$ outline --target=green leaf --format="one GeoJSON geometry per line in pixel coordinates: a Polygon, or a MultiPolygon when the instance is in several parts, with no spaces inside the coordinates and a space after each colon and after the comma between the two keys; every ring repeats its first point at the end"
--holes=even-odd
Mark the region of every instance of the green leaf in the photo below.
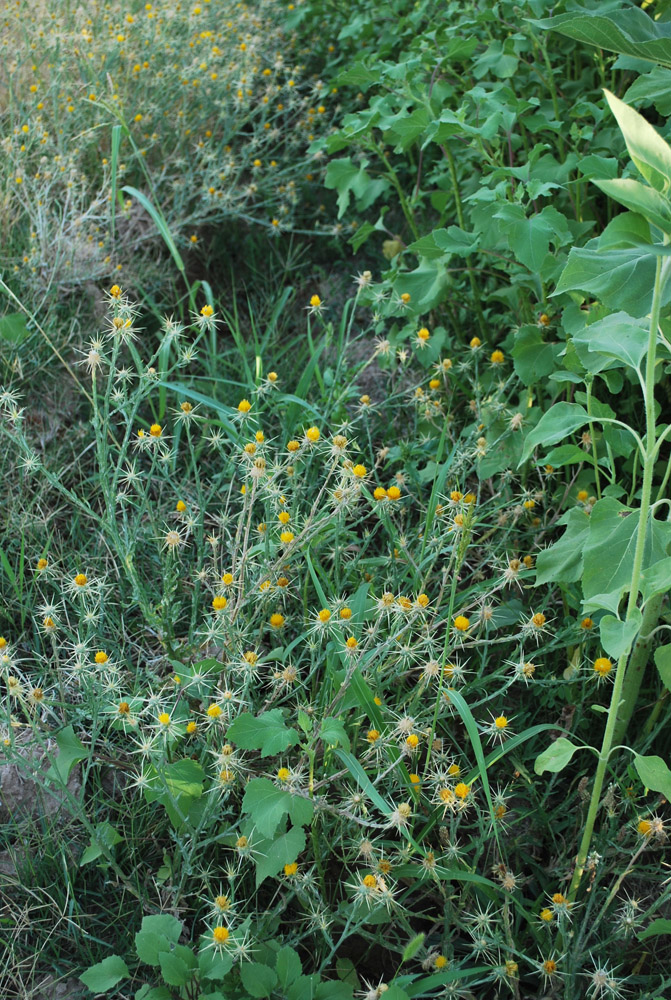
{"type": "MultiPolygon", "coordinates": [[[[210,947],[203,948],[202,945],[198,955],[198,968],[201,979],[207,979],[217,981],[223,980],[233,966],[233,958],[226,951],[220,950],[216,950],[210,947]]],[[[211,936],[207,941],[208,946],[211,942],[211,936]]]]}
{"type": "Polygon", "coordinates": [[[287,945],[278,950],[276,961],[276,971],[280,986],[286,989],[291,984],[301,975],[302,969],[300,957],[296,951],[291,947],[287,945]]]}
{"type": "Polygon", "coordinates": [[[165,785],[174,799],[185,798],[199,798],[202,794],[205,774],[199,763],[189,758],[184,758],[168,764],[161,766],[160,777],[159,772],[155,771],[149,775],[144,792],[147,801],[152,802],[166,795],[165,785]]]}
{"type": "MultiPolygon", "coordinates": [[[[589,532],[583,543],[583,605],[586,612],[602,608],[617,614],[618,606],[623,594],[629,590],[638,526],[638,511],[627,507],[613,497],[604,497],[594,505],[589,520],[589,532]]],[[[644,570],[664,557],[671,540],[671,525],[651,518],[647,529],[643,561],[644,570]]]]}
{"type": "Polygon", "coordinates": [[[316,1000],[352,1000],[353,994],[353,986],[341,980],[327,980],[319,983],[316,988],[315,993],[316,1000]]]}
{"type": "Polygon", "coordinates": [[[185,268],[184,263],[174,241],[168,225],[160,210],[155,207],[145,194],[131,186],[124,186],[121,190],[140,203],[152,218],[168,249],[174,261],[180,272],[185,273],[185,268]]]}
{"type": "Polygon", "coordinates": [[[596,373],[618,362],[638,370],[647,352],[648,342],[648,325],[644,320],[631,317],[627,313],[620,311],[595,322],[574,334],[572,339],[581,361],[589,371],[596,373]]]}
{"type": "Polygon", "coordinates": [[[553,773],[557,773],[563,770],[571,760],[576,751],[583,749],[574,744],[568,739],[563,737],[559,737],[537,756],[534,765],[534,770],[536,774],[541,775],[546,771],[553,773]]]}
{"type": "Polygon", "coordinates": [[[423,945],[426,936],[423,932],[418,934],[408,942],[403,951],[401,959],[402,963],[405,963],[414,957],[423,945]]]}
{"type": "Polygon", "coordinates": [[[631,159],[650,185],[658,191],[665,191],[671,184],[671,148],[643,116],[609,91],[604,89],[605,96],[623,134],[631,159]]]}
{"type": "Polygon", "coordinates": [[[333,717],[327,717],[323,719],[320,729],[320,736],[325,744],[335,745],[339,745],[350,751],[350,741],[344,726],[341,720],[333,717]]]}
{"type": "Polygon", "coordinates": [[[612,615],[605,615],[600,622],[600,634],[602,647],[609,655],[616,659],[629,652],[642,624],[642,614],[638,608],[634,608],[626,620],[622,621],[612,615]]]}
{"type": "Polygon", "coordinates": [[[75,765],[88,757],[88,751],[76,735],[72,726],[68,726],[56,735],[56,740],[59,750],[58,755],[46,773],[46,777],[65,785],[69,778],[71,772],[75,765]]]}
{"type": "Polygon", "coordinates": [[[564,402],[559,402],[550,407],[542,416],[535,428],[532,429],[526,437],[522,454],[519,465],[523,464],[529,457],[536,446],[542,444],[546,446],[557,443],[586,424],[590,420],[586,411],[580,404],[564,402]]]}
{"type": "Polygon", "coordinates": [[[671,644],[667,644],[656,649],[654,655],[654,660],[663,683],[667,690],[671,691],[671,644]]]}
{"type": "Polygon", "coordinates": [[[256,962],[243,962],[240,967],[240,973],[243,984],[246,990],[252,997],[259,998],[269,997],[277,984],[278,978],[274,970],[264,964],[256,962]]]}
{"type": "Polygon", "coordinates": [[[112,955],[86,970],[79,978],[90,991],[95,994],[108,992],[122,980],[129,977],[130,973],[125,962],[120,956],[112,955]]]}
{"type": "Polygon", "coordinates": [[[280,753],[299,742],[299,736],[296,730],[285,725],[283,714],[280,709],[273,709],[256,716],[246,712],[236,717],[228,728],[227,737],[243,749],[253,749],[261,751],[261,756],[265,757],[280,753]]]}
{"type": "MultiPolygon", "coordinates": [[[[556,210],[547,207],[540,213],[527,217],[524,209],[521,205],[504,202],[493,217],[499,219],[501,231],[506,234],[511,249],[517,260],[533,272],[539,272],[549,250],[551,240],[560,243],[564,240],[557,240],[556,210]]],[[[566,241],[572,237],[564,220],[565,237],[566,241]]]]}
{"type": "Polygon", "coordinates": [[[671,558],[667,557],[654,563],[644,570],[641,577],[641,590],[644,600],[648,600],[649,597],[671,590],[671,558]]]}
{"type": "Polygon", "coordinates": [[[439,258],[449,253],[466,256],[475,251],[479,244],[480,238],[479,234],[466,232],[455,226],[433,230],[430,234],[408,245],[406,250],[429,259],[439,258]]]}
{"type": "Polygon", "coordinates": [[[556,288],[551,297],[573,290],[590,293],[609,308],[624,310],[635,316],[647,316],[650,311],[656,266],[656,257],[652,251],[643,247],[625,247],[607,251],[585,247],[573,247],[570,252],[567,263],[562,273],[556,288]]]}
{"type": "MultiPolygon", "coordinates": [[[[586,452],[577,445],[570,444],[566,445],[561,445],[551,450],[542,460],[540,464],[544,465],[548,464],[556,468],[573,464],[581,464],[585,462],[586,456],[586,452]]],[[[576,509],[574,513],[584,513],[576,509]]],[[[585,521],[584,528],[589,527],[585,521]]]]}
{"type": "Polygon", "coordinates": [[[311,801],[300,796],[292,795],[290,791],[280,788],[267,778],[255,778],[247,783],[241,811],[249,813],[259,832],[264,836],[272,838],[284,816],[290,814],[294,824],[309,824],[313,815],[313,805],[311,801]]]}
{"type": "Polygon", "coordinates": [[[593,183],[603,191],[606,195],[619,203],[629,210],[641,214],[652,224],[658,227],[663,233],[668,233],[671,228],[671,205],[659,192],[633,179],[627,178],[618,178],[606,180],[593,179],[593,183]]]}
{"type": "Polygon", "coordinates": [[[546,29],[553,30],[589,45],[671,67],[671,25],[662,21],[655,21],[639,8],[618,8],[615,12],[602,14],[586,11],[563,14],[550,18],[530,21],[534,25],[546,29]]]}
{"type": "Polygon", "coordinates": [[[357,228],[354,234],[348,241],[351,246],[352,246],[353,252],[357,252],[358,250],[376,230],[376,227],[366,220],[357,227],[357,228]]]}
{"type": "Polygon", "coordinates": [[[162,976],[165,982],[172,986],[183,986],[191,980],[192,976],[192,971],[182,957],[178,956],[175,952],[159,952],[158,957],[162,976]]]}
{"type": "Polygon", "coordinates": [[[554,370],[556,358],[562,348],[557,344],[548,344],[544,342],[542,333],[536,325],[527,325],[521,327],[515,334],[514,344],[511,352],[514,362],[515,371],[525,385],[529,386],[548,376],[554,370]]]}
{"type": "Polygon", "coordinates": [[[653,103],[657,111],[665,118],[671,116],[671,70],[660,67],[655,67],[648,73],[637,77],[623,96],[623,100],[629,105],[639,102],[646,104],[653,103]]]}
{"type": "Polygon", "coordinates": [[[355,164],[349,156],[330,160],[328,165],[324,184],[326,188],[338,190],[338,218],[342,217],[348,209],[352,195],[354,196],[358,210],[364,211],[372,205],[376,199],[389,188],[389,182],[384,178],[373,179],[370,174],[366,171],[367,161],[363,161],[359,164],[355,164]]]}
{"type": "Polygon", "coordinates": [[[583,544],[589,530],[590,520],[582,508],[575,507],[569,510],[557,523],[566,524],[566,531],[560,539],[548,548],[539,552],[536,561],[536,586],[551,582],[569,583],[579,580],[583,570],[583,544]]]}
{"type": "Polygon", "coordinates": [[[90,843],[83,853],[80,862],[80,866],[87,864],[101,856],[105,848],[109,851],[124,839],[111,824],[105,821],[97,826],[94,833],[91,837],[90,843]]]}
{"type": "Polygon", "coordinates": [[[634,765],[642,782],[647,789],[661,793],[667,800],[671,800],[671,771],[665,762],[659,756],[646,756],[636,755],[634,759],[634,765]]]}
{"type": "Polygon", "coordinates": [[[141,961],[154,967],[159,967],[159,952],[170,951],[170,945],[176,945],[182,932],[182,923],[176,918],[168,914],[157,914],[143,917],[140,930],[135,934],[135,944],[138,956],[141,961]]]}
{"type": "MultiPolygon", "coordinates": [[[[667,935],[671,935],[671,919],[663,918],[657,918],[650,923],[644,930],[637,935],[638,939],[642,941],[652,937],[667,935]]],[[[664,1000],[660,997],[655,1000],[664,1000]]]]}
{"type": "Polygon", "coordinates": [[[16,346],[23,342],[30,334],[26,324],[26,318],[23,313],[10,313],[0,317],[0,338],[6,342],[16,346]]]}
{"type": "Polygon", "coordinates": [[[257,889],[267,877],[276,875],[283,869],[284,865],[293,863],[305,848],[306,840],[302,827],[294,827],[285,834],[272,842],[268,842],[268,853],[264,856],[262,855],[256,858],[256,885],[257,889]]]}
{"type": "Polygon", "coordinates": [[[173,995],[169,988],[164,986],[158,987],[152,987],[146,983],[140,990],[135,993],[135,1000],[173,1000],[173,995]]]}

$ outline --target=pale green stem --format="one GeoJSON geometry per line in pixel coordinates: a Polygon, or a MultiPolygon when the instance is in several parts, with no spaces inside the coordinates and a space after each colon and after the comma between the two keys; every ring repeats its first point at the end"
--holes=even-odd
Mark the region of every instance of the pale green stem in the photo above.
{"type": "MultiPolygon", "coordinates": [[[[655,416],[654,383],[656,356],[656,348],[663,288],[668,272],[668,263],[659,256],[657,263],[652,304],[646,365],[645,389],[646,435],[642,488],[635,551],[625,620],[630,619],[636,609],[651,502],[651,494],[655,452],[655,416]]],[[[568,897],[574,901],[584,871],[591,844],[594,828],[610,754],[614,744],[614,735],[627,668],[628,656],[626,651],[618,660],[608,715],[583,834],[568,897]]]]}

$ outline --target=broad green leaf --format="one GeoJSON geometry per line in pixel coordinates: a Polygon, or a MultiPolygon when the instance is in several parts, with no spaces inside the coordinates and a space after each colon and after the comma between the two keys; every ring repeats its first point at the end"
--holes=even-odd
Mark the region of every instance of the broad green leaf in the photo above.
{"type": "Polygon", "coordinates": [[[173,1000],[173,995],[169,988],[165,986],[157,987],[152,987],[146,983],[140,990],[136,992],[134,1000],[173,1000]]]}
{"type": "MultiPolygon", "coordinates": [[[[589,532],[583,543],[584,570],[583,575],[583,605],[586,612],[602,608],[617,614],[618,606],[623,594],[629,590],[638,526],[638,511],[627,507],[613,497],[604,497],[594,505],[589,520],[589,532]]],[[[643,563],[644,569],[665,557],[671,540],[671,525],[651,518],[647,529],[643,563]]]]}
{"type": "Polygon", "coordinates": [[[642,782],[647,789],[661,793],[667,800],[671,800],[671,770],[660,756],[646,756],[636,755],[634,759],[634,765],[642,782]]]}
{"type": "Polygon", "coordinates": [[[161,970],[161,974],[165,982],[172,986],[182,986],[189,982],[192,977],[192,973],[186,962],[174,952],[164,951],[159,953],[159,962],[161,970]]]}
{"type": "MultiPolygon", "coordinates": [[[[671,919],[665,918],[657,918],[650,923],[644,930],[637,935],[638,939],[642,941],[652,937],[667,935],[671,935],[671,919]]],[[[654,999],[657,1000],[663,1000],[662,996],[654,999]]]]}
{"type": "MultiPolygon", "coordinates": [[[[315,991],[315,996],[316,1000],[352,1000],[353,994],[353,989],[352,985],[339,979],[323,981],[318,984],[315,991]]],[[[388,992],[392,991],[395,988],[392,986],[388,992]]]]}
{"type": "Polygon", "coordinates": [[[637,77],[623,96],[623,100],[630,105],[639,102],[643,104],[653,103],[657,111],[665,118],[671,116],[671,70],[661,67],[655,67],[648,73],[637,77]]]}
{"type": "Polygon", "coordinates": [[[516,333],[513,347],[511,353],[514,363],[515,371],[525,385],[529,386],[548,376],[554,369],[556,360],[562,348],[559,344],[549,344],[544,342],[543,335],[536,325],[527,325],[520,328],[516,333]]]}
{"type": "Polygon", "coordinates": [[[654,655],[654,660],[663,683],[667,690],[671,691],[671,644],[667,644],[656,649],[654,655]]]}
{"type": "Polygon", "coordinates": [[[302,971],[302,967],[300,957],[292,947],[286,945],[279,950],[277,954],[275,967],[279,982],[281,987],[286,988],[298,978],[302,971]]]}
{"type": "Polygon", "coordinates": [[[257,998],[269,997],[277,984],[278,978],[274,970],[264,964],[256,962],[243,962],[240,967],[240,974],[245,989],[250,996],[257,998]]]}
{"type": "Polygon", "coordinates": [[[541,465],[549,464],[555,468],[561,467],[565,465],[578,464],[584,463],[586,458],[586,452],[577,445],[570,444],[566,445],[561,445],[551,450],[541,461],[541,465]]]}
{"type": "Polygon", "coordinates": [[[590,420],[586,411],[580,404],[564,402],[559,402],[550,407],[542,416],[535,428],[532,429],[526,437],[522,454],[519,465],[524,463],[538,445],[542,444],[546,446],[557,443],[586,424],[590,420]]]}
{"type": "Polygon", "coordinates": [[[233,966],[233,958],[226,951],[210,948],[211,936],[207,939],[202,939],[203,943],[199,951],[198,958],[198,968],[201,979],[207,979],[217,981],[223,980],[233,966]]]}
{"type": "Polygon", "coordinates": [[[366,220],[358,226],[354,234],[348,242],[352,246],[353,252],[356,252],[371,235],[376,231],[376,227],[366,220]]]}
{"type": "Polygon", "coordinates": [[[583,545],[588,533],[590,521],[582,508],[571,508],[558,522],[566,525],[566,530],[561,538],[548,548],[540,551],[536,559],[536,587],[550,582],[564,583],[575,582],[581,578],[583,567],[583,545]]]}
{"type": "Polygon", "coordinates": [[[350,751],[350,741],[343,723],[339,718],[327,717],[323,719],[320,730],[320,736],[325,744],[335,745],[339,745],[350,751]]]}
{"type": "Polygon", "coordinates": [[[612,615],[604,615],[600,622],[600,635],[602,647],[608,655],[616,659],[629,652],[642,624],[642,614],[638,608],[634,608],[626,620],[622,621],[612,615]]]}
{"type": "Polygon", "coordinates": [[[79,978],[92,993],[96,994],[108,992],[122,980],[129,977],[130,973],[125,962],[120,956],[112,955],[86,970],[79,978]]]}
{"type": "Polygon", "coordinates": [[[338,218],[342,217],[348,209],[352,195],[355,199],[357,210],[364,211],[389,188],[389,182],[384,178],[374,178],[366,171],[367,161],[355,164],[350,157],[341,157],[330,161],[328,165],[324,184],[326,188],[338,190],[338,218]]]}
{"type": "Polygon", "coordinates": [[[17,345],[23,342],[30,334],[26,322],[26,316],[22,313],[10,313],[0,317],[0,339],[12,345],[17,345]]]}
{"type": "Polygon", "coordinates": [[[536,774],[541,775],[546,771],[553,773],[557,773],[563,770],[571,760],[574,754],[582,748],[577,746],[568,739],[563,737],[559,737],[537,756],[534,765],[534,770],[536,774]]]}
{"type": "Polygon", "coordinates": [[[666,557],[651,565],[642,573],[641,580],[641,592],[645,601],[653,595],[662,593],[671,590],[671,557],[666,557]]]}
{"type": "Polygon", "coordinates": [[[291,746],[295,746],[299,739],[297,731],[286,726],[281,709],[273,709],[256,716],[246,712],[236,717],[228,728],[227,737],[243,749],[250,749],[260,750],[262,758],[286,751],[291,746]]]}
{"type": "Polygon", "coordinates": [[[539,272],[549,250],[551,241],[557,245],[562,245],[571,239],[571,234],[566,224],[566,220],[554,209],[548,206],[538,213],[527,216],[524,209],[521,205],[504,202],[494,214],[494,218],[500,220],[500,229],[506,235],[510,248],[517,260],[533,272],[539,272]]]}
{"type": "Polygon", "coordinates": [[[622,132],[631,158],[638,169],[652,187],[659,191],[667,190],[671,184],[671,149],[645,118],[608,90],[604,90],[605,96],[622,132]]]}
{"type": "Polygon", "coordinates": [[[161,766],[160,776],[155,770],[149,775],[145,789],[145,797],[149,803],[166,794],[166,787],[171,796],[175,799],[182,797],[199,798],[202,794],[205,774],[200,764],[189,758],[185,758],[161,766]]]}
{"type": "Polygon", "coordinates": [[[607,251],[589,247],[573,247],[570,252],[567,262],[552,297],[574,289],[589,293],[609,308],[625,311],[637,317],[649,315],[656,268],[656,258],[651,249],[643,247],[624,247],[607,251]]]}
{"type": "Polygon", "coordinates": [[[648,341],[648,325],[645,320],[632,317],[624,312],[620,311],[595,322],[574,335],[572,339],[581,361],[589,371],[596,373],[619,362],[638,370],[647,351],[648,341]]]}
{"type": "Polygon", "coordinates": [[[641,214],[652,224],[658,227],[662,232],[667,233],[671,230],[671,207],[667,199],[657,191],[633,179],[627,178],[618,178],[607,180],[593,179],[593,183],[601,189],[606,195],[619,203],[629,210],[641,214]]]}
{"type": "Polygon", "coordinates": [[[92,835],[89,846],[84,851],[80,860],[80,867],[95,860],[102,855],[104,849],[110,850],[124,839],[109,822],[105,821],[97,826],[94,834],[92,835]]]}
{"type": "Polygon", "coordinates": [[[247,784],[241,810],[250,814],[253,822],[263,836],[272,838],[283,817],[288,813],[295,825],[305,825],[311,821],[313,814],[313,805],[310,800],[296,795],[276,785],[267,778],[254,778],[247,784]]]}
{"type": "Polygon", "coordinates": [[[557,31],[569,37],[593,46],[665,66],[671,66],[671,24],[654,20],[639,8],[618,8],[617,11],[601,14],[589,11],[581,11],[563,14],[550,18],[530,21],[541,28],[557,31]]]}
{"type": "Polygon", "coordinates": [[[277,875],[286,865],[294,862],[305,848],[306,840],[302,827],[294,827],[285,834],[273,841],[267,841],[267,854],[256,856],[256,888],[260,886],[267,877],[277,875]]]}
{"type": "Polygon", "coordinates": [[[59,750],[58,755],[46,773],[46,777],[63,784],[67,783],[72,770],[77,763],[88,757],[88,751],[76,735],[72,726],[68,726],[56,735],[56,740],[59,750]]]}
{"type": "Polygon", "coordinates": [[[429,259],[439,258],[449,253],[466,256],[475,251],[480,243],[480,234],[466,232],[455,226],[441,229],[437,229],[426,236],[408,245],[407,250],[429,259]]]}
{"type": "Polygon", "coordinates": [[[172,915],[166,914],[144,916],[140,929],[135,936],[135,943],[138,956],[142,962],[155,967],[159,965],[159,952],[170,951],[170,945],[176,945],[182,932],[182,923],[172,915]]]}
{"type": "Polygon", "coordinates": [[[586,177],[593,180],[604,180],[617,178],[618,172],[618,160],[614,157],[605,157],[595,154],[591,154],[579,160],[578,167],[579,171],[586,177]]]}

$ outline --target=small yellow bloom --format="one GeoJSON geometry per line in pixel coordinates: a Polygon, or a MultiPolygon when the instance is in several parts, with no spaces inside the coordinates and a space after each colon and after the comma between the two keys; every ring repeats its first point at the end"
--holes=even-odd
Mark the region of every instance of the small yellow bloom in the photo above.
{"type": "Polygon", "coordinates": [[[462,615],[460,615],[455,618],[453,624],[454,628],[461,632],[465,632],[470,626],[470,622],[468,618],[462,615]]]}
{"type": "Polygon", "coordinates": [[[96,652],[94,659],[97,664],[102,665],[108,662],[109,658],[108,654],[104,651],[100,650],[96,652]]]}

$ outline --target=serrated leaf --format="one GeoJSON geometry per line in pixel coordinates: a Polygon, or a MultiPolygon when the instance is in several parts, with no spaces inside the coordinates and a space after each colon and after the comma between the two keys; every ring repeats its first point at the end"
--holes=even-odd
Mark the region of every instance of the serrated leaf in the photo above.
{"type": "Polygon", "coordinates": [[[112,955],[86,970],[78,979],[94,994],[105,993],[112,989],[121,980],[129,977],[130,973],[125,962],[120,956],[112,955]]]}
{"type": "Polygon", "coordinates": [[[536,559],[536,586],[552,581],[565,583],[577,581],[581,577],[583,569],[583,544],[589,530],[589,519],[582,508],[571,508],[559,521],[567,526],[564,535],[550,547],[539,552],[536,559]]]}
{"type": "Polygon", "coordinates": [[[280,985],[285,988],[292,984],[301,974],[302,968],[300,957],[296,951],[291,947],[287,945],[278,950],[275,967],[280,985]]]}
{"type": "Polygon", "coordinates": [[[192,970],[184,959],[174,951],[161,951],[158,956],[162,977],[167,984],[173,986],[182,986],[189,982],[192,978],[192,970]]]}
{"type": "Polygon", "coordinates": [[[579,404],[564,402],[559,402],[550,407],[541,417],[536,427],[532,429],[526,437],[519,465],[523,464],[537,446],[541,444],[547,446],[557,443],[586,424],[590,420],[586,410],[579,404]]]}
{"type": "Polygon", "coordinates": [[[240,967],[240,973],[243,984],[246,990],[252,997],[259,998],[269,997],[277,984],[278,979],[275,971],[268,966],[257,962],[243,962],[240,967]]]}
{"type": "Polygon", "coordinates": [[[564,769],[571,760],[576,751],[580,750],[581,748],[572,743],[569,739],[563,737],[559,737],[537,756],[534,765],[534,770],[536,774],[541,775],[546,771],[553,773],[558,773],[564,769]]]}
{"type": "Polygon", "coordinates": [[[642,623],[642,614],[638,608],[634,608],[626,620],[622,621],[612,615],[604,615],[600,622],[600,636],[603,649],[615,659],[619,659],[623,654],[628,654],[639,631],[642,623]]]}
{"type": "Polygon", "coordinates": [[[299,742],[299,737],[296,730],[286,726],[283,715],[280,709],[273,709],[256,716],[246,712],[236,717],[228,728],[227,735],[230,740],[236,743],[243,749],[261,750],[261,756],[265,757],[280,753],[299,742]]]}
{"type": "Polygon", "coordinates": [[[648,756],[635,755],[634,765],[641,780],[646,788],[662,794],[667,800],[671,800],[671,771],[662,758],[654,755],[648,756]]]}
{"type": "Polygon", "coordinates": [[[261,834],[266,837],[272,838],[285,815],[290,814],[295,824],[307,824],[312,820],[313,806],[310,800],[294,795],[288,790],[281,788],[266,778],[255,778],[247,783],[242,805],[242,811],[250,814],[252,820],[261,834]]]}

